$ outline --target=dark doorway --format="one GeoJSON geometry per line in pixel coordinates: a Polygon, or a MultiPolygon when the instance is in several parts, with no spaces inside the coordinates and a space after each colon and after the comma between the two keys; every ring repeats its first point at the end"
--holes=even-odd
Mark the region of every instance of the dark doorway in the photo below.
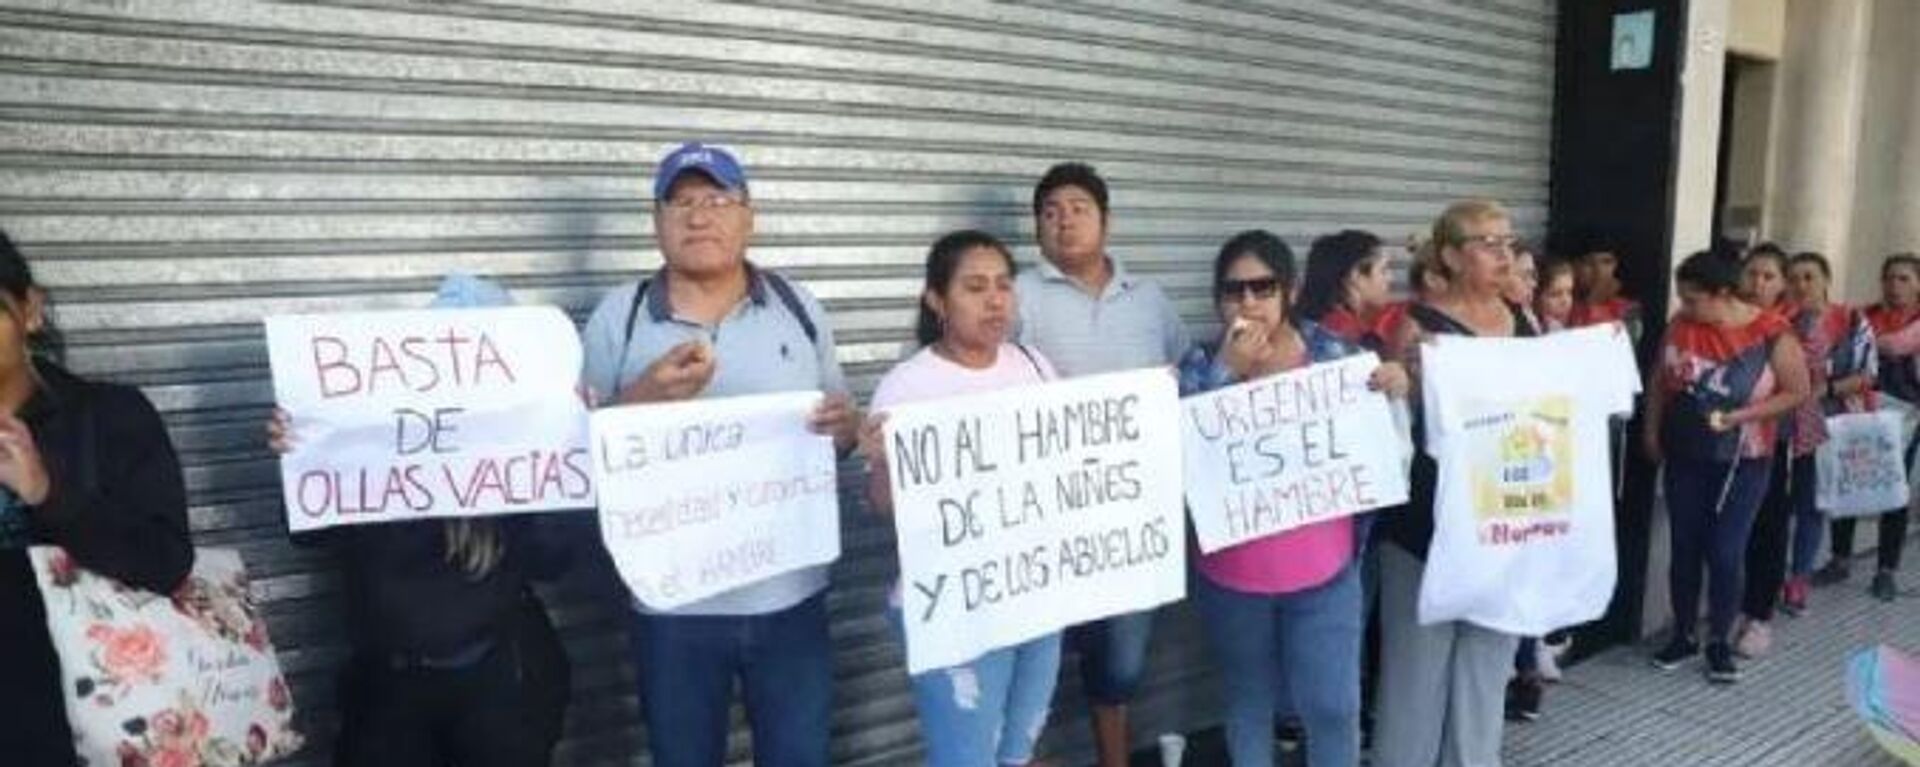
{"type": "MultiPolygon", "coordinates": [[[[1678,141],[1679,63],[1685,4],[1679,0],[1560,0],[1559,7],[1548,246],[1549,251],[1571,257],[1593,249],[1611,249],[1618,257],[1628,294],[1641,302],[1646,322],[1639,355],[1644,368],[1665,326],[1674,172],[1678,141]],[[1653,12],[1652,57],[1647,67],[1614,69],[1615,14],[1653,12]]],[[[1576,647],[1583,653],[1639,637],[1647,577],[1665,577],[1648,571],[1654,471],[1634,447],[1638,440],[1624,438],[1620,497],[1615,505],[1620,579],[1606,617],[1577,631],[1576,647]]],[[[1629,424],[1624,435],[1638,434],[1638,422],[1629,424]]]]}

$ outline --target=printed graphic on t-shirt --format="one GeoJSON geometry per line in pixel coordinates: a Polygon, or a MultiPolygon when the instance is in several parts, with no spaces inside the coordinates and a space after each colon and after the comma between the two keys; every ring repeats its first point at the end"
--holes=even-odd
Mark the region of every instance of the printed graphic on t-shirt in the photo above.
{"type": "Polygon", "coordinates": [[[1569,517],[1575,498],[1575,476],[1573,454],[1572,400],[1565,395],[1552,395],[1514,402],[1475,404],[1463,424],[1462,435],[1468,446],[1466,454],[1471,456],[1472,500],[1476,519],[1480,520],[1483,536],[1493,541],[1516,533],[1515,523],[1539,522],[1548,517],[1569,517]]]}

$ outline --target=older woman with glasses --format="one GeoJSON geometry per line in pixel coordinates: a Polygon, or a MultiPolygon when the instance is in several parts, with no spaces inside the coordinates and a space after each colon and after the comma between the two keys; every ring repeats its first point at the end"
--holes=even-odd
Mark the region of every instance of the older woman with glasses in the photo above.
{"type": "MultiPolygon", "coordinates": [[[[1372,763],[1380,767],[1433,767],[1437,765],[1498,765],[1504,714],[1504,693],[1520,638],[1460,620],[1421,625],[1416,610],[1434,530],[1438,466],[1430,456],[1418,452],[1412,466],[1409,507],[1382,520],[1384,544],[1380,547],[1382,644],[1381,683],[1372,763]]],[[[1447,289],[1412,306],[1388,343],[1389,352],[1405,362],[1418,378],[1417,354],[1421,342],[1436,335],[1505,337],[1537,334],[1523,308],[1504,298],[1513,267],[1515,239],[1509,214],[1495,201],[1471,200],[1453,204],[1434,222],[1427,266],[1445,276],[1447,289]]],[[[1416,409],[1415,433],[1424,433],[1423,419],[1416,409]]]]}

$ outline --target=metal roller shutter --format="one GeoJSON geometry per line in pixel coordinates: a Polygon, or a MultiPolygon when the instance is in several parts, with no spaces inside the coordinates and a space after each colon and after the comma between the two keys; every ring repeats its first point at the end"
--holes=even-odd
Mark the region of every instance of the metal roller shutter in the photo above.
{"type": "MultiPolygon", "coordinates": [[[[1512,204],[1526,232],[1544,224],[1552,73],[1552,5],[1544,0],[1290,0],[1283,2],[683,2],[588,0],[245,2],[241,0],[0,0],[0,216],[51,288],[76,370],[141,385],[164,412],[186,465],[198,541],[243,549],[316,744],[297,762],[322,764],[334,719],[331,676],[344,656],[337,579],[322,556],[287,545],[279,516],[276,468],[257,435],[270,398],[259,318],[270,313],[417,306],[442,272],[458,269],[502,278],[522,300],[586,311],[605,289],[657,264],[644,197],[652,162],[668,143],[693,136],[737,147],[756,181],[758,262],[788,271],[825,300],[861,394],[902,350],[924,248],[942,230],[984,225],[1031,249],[1030,185],[1055,160],[1092,161],[1114,186],[1113,251],[1166,286],[1192,322],[1207,323],[1206,260],[1232,231],[1263,225],[1301,246],[1312,234],[1358,225],[1398,241],[1455,196],[1490,195],[1512,204]]],[[[833,593],[838,665],[835,759],[860,765],[917,761],[917,738],[899,650],[880,614],[892,568],[890,531],[863,517],[848,497],[847,550],[833,593]]],[[[562,761],[575,765],[643,762],[618,598],[598,570],[557,585],[551,602],[575,660],[575,699],[562,761]]],[[[1162,617],[1136,726],[1139,737],[1218,721],[1204,648],[1186,609],[1162,617]]],[[[1088,743],[1075,681],[1064,679],[1048,753],[1084,757],[1088,743]]]]}

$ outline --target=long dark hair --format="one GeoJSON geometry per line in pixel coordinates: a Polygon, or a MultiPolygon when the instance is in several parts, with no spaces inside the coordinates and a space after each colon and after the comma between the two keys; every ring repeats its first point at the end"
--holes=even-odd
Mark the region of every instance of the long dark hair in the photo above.
{"type": "Polygon", "coordinates": [[[1296,270],[1294,254],[1284,240],[1269,231],[1256,229],[1243,231],[1230,238],[1221,248],[1215,260],[1213,270],[1213,293],[1217,297],[1232,264],[1243,256],[1255,257],[1272,271],[1280,286],[1284,302],[1294,286],[1296,270]]]}
{"type": "MultiPolygon", "coordinates": [[[[958,230],[943,236],[932,245],[926,258],[924,288],[926,292],[945,295],[950,287],[956,271],[965,254],[977,248],[991,248],[1004,258],[1010,275],[1016,273],[1017,267],[1008,247],[994,235],[978,230],[958,230]]],[[[916,328],[916,338],[921,346],[928,346],[939,340],[943,331],[940,320],[923,294],[920,300],[916,328]]]]}
{"type": "Polygon", "coordinates": [[[8,304],[7,308],[18,311],[29,305],[36,293],[40,294],[42,303],[42,321],[40,329],[28,338],[29,350],[34,356],[58,362],[64,359],[65,345],[63,336],[54,323],[46,305],[45,292],[34,279],[29,264],[5,232],[0,229],[0,300],[8,304]]]}
{"type": "Polygon", "coordinates": [[[1349,229],[1315,239],[1309,249],[1297,305],[1293,308],[1295,316],[1317,322],[1346,300],[1346,279],[1379,250],[1382,240],[1371,232],[1349,229]]]}

